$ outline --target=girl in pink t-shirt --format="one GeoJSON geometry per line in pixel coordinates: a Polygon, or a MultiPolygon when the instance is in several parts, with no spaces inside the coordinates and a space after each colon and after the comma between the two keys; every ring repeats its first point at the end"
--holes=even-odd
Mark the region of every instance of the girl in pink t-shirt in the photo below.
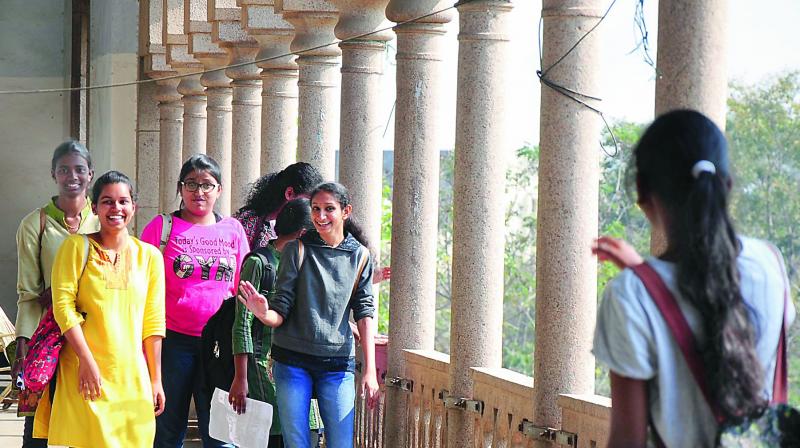
{"type": "MultiPolygon", "coordinates": [[[[222,189],[220,168],[215,160],[201,153],[189,158],[182,167],[177,188],[182,199],[181,208],[172,214],[172,224],[166,244],[163,249],[166,283],[166,311],[167,333],[162,352],[162,380],[167,400],[165,412],[158,417],[154,447],[181,447],[185,435],[188,421],[189,401],[194,397],[200,431],[204,448],[229,446],[209,437],[208,430],[210,395],[203,386],[200,362],[200,335],[208,319],[217,311],[224,299],[234,295],[241,264],[249,249],[247,238],[239,221],[229,217],[221,218],[212,211],[222,189]]],[[[143,230],[141,240],[160,246],[164,218],[159,214],[143,230]]]]}

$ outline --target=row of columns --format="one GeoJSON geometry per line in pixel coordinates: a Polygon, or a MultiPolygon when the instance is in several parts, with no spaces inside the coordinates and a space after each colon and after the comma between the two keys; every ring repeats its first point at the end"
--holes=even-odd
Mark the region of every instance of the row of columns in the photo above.
{"type": "MultiPolygon", "coordinates": [[[[441,92],[444,28],[456,15],[449,7],[451,0],[153,0],[141,2],[146,28],[145,74],[158,80],[161,211],[176,207],[174,191],[181,161],[190,153],[205,152],[219,161],[230,187],[220,200],[222,214],[237,210],[245,197],[249,185],[259,174],[278,170],[297,159],[316,165],[326,178],[334,178],[336,146],[340,147],[340,179],[350,190],[371,242],[380,242],[381,203],[380,86],[386,42],[394,36],[388,30],[335,46],[325,44],[362,35],[395,23],[424,18],[397,26],[397,62],[392,239],[393,280],[391,286],[388,377],[405,377],[404,349],[434,349],[439,161],[437,107],[441,92]],[[244,64],[180,80],[168,78],[191,69],[213,70],[233,64],[244,64]],[[312,48],[296,58],[284,54],[312,48]]],[[[472,397],[471,367],[501,367],[505,155],[509,153],[505,136],[510,0],[459,1],[459,44],[451,332],[450,395],[472,397]]],[[[597,233],[599,165],[597,144],[600,116],[548,87],[542,87],[539,195],[537,257],[535,395],[532,405],[537,425],[559,427],[558,393],[593,393],[594,362],[590,352],[596,308],[596,265],[586,248],[597,233]]],[[[550,81],[579,92],[600,95],[600,29],[588,37],[565,58],[560,59],[603,15],[601,0],[543,1],[543,66],[550,81]]],[[[703,72],[691,73],[690,89],[663,88],[680,82],[682,68],[719,51],[718,45],[711,51],[677,52],[668,60],[658,59],[657,112],[687,106],[714,113],[720,92],[711,92],[703,72]]],[[[660,4],[666,23],[659,22],[660,30],[689,21],[696,30],[718,30],[724,0],[713,0],[714,6],[697,6],[690,0],[663,0],[660,4]]],[[[385,446],[408,447],[407,393],[388,387],[385,424],[385,446]]],[[[474,420],[459,410],[449,410],[449,446],[471,445],[474,420]]],[[[670,48],[684,33],[659,34],[659,48],[670,48]]]]}
{"type": "MultiPolygon", "coordinates": [[[[393,260],[410,260],[393,266],[390,375],[403,376],[402,349],[433,348],[434,332],[439,161],[437,110],[440,89],[444,25],[454,17],[453,11],[428,15],[451,6],[447,1],[332,0],[298,1],[286,0],[154,0],[142,3],[148,15],[149,32],[145,74],[158,79],[161,126],[160,169],[162,210],[177,206],[174,193],[180,163],[189,153],[207,152],[220,162],[231,189],[224,214],[239,207],[249,185],[263,170],[278,169],[297,159],[315,164],[327,179],[335,176],[335,148],[340,147],[340,179],[351,191],[371,241],[380,242],[382,167],[380,90],[386,44],[395,34],[388,30],[360,37],[388,26],[387,19],[399,22],[429,15],[422,20],[397,27],[398,49],[394,187],[393,260]],[[176,73],[226,66],[234,67],[181,79],[171,79],[176,73]],[[255,64],[248,63],[308,48],[296,58],[280,57],[255,64]],[[336,46],[327,44],[337,39],[354,39],[336,46]]],[[[504,154],[508,153],[503,126],[504,66],[506,61],[508,1],[490,0],[460,3],[461,21],[458,120],[461,131],[457,139],[455,227],[458,235],[454,249],[453,344],[452,393],[471,397],[470,367],[500,367],[503,249],[496,236],[503,233],[504,154]],[[478,318],[465,316],[470,310],[480,309],[478,318]]],[[[388,411],[387,444],[404,447],[407,434],[401,414],[388,411]]],[[[403,396],[389,394],[389,410],[403,407],[403,396]]],[[[455,424],[469,421],[456,411],[449,419],[455,424]]],[[[456,447],[460,436],[451,436],[456,447]]]]}

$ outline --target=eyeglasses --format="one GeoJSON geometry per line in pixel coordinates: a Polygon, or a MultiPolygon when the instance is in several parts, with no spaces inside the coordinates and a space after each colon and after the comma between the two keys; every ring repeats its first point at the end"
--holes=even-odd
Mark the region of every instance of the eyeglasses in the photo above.
{"type": "Polygon", "coordinates": [[[190,192],[195,192],[199,190],[204,193],[208,193],[219,187],[219,184],[209,183],[202,183],[198,184],[198,183],[192,181],[186,182],[181,181],[180,184],[184,187],[190,192]]]}

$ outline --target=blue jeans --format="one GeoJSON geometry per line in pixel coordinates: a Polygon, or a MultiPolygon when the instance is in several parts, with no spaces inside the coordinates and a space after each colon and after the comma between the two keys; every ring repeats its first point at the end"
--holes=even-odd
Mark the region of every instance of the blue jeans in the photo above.
{"type": "Polygon", "coordinates": [[[233,447],[208,436],[211,396],[204,383],[200,363],[200,338],[178,333],[168,330],[162,346],[162,382],[166,399],[166,406],[164,412],[156,418],[156,434],[154,444],[154,448],[181,448],[187,432],[189,405],[193,395],[198,419],[198,426],[204,448],[212,448],[233,447]]]}
{"type": "Polygon", "coordinates": [[[273,374],[276,385],[276,396],[279,415],[281,420],[284,443],[287,448],[311,448],[311,435],[309,429],[309,415],[312,390],[316,394],[324,427],[326,448],[349,448],[353,446],[355,403],[355,381],[353,372],[341,371],[330,372],[314,370],[291,366],[275,361],[273,365],[273,374]]]}

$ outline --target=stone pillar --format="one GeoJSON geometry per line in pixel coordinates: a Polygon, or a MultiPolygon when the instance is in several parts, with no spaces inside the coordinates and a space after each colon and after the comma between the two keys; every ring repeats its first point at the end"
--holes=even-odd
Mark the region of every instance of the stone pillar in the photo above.
{"type": "MultiPolygon", "coordinates": [[[[339,181],[348,188],[354,208],[354,215],[362,225],[378,259],[380,259],[382,213],[382,182],[383,150],[381,146],[385,111],[382,102],[381,82],[386,46],[386,42],[393,38],[394,33],[389,30],[359,39],[341,43],[342,61],[341,115],[339,153],[339,181]]],[[[335,34],[338,39],[344,40],[390,26],[384,11],[390,0],[333,0],[339,12],[339,20],[335,28],[335,34]]]]}
{"type": "Polygon", "coordinates": [[[708,115],[721,129],[725,129],[727,90],[727,22],[728,0],[709,0],[700,2],[689,0],[660,0],[658,4],[658,34],[655,115],[658,116],[675,109],[693,109],[708,115]]]}
{"type": "MultiPolygon", "coordinates": [[[[205,90],[200,81],[201,75],[197,74],[183,77],[177,87],[178,92],[182,95],[183,113],[183,134],[182,157],[184,161],[193,154],[206,153],[207,115],[206,111],[207,105],[205,90]]],[[[196,68],[178,70],[182,73],[202,71],[203,67],[200,63],[196,68]]]]}
{"type": "Polygon", "coordinates": [[[176,210],[180,204],[180,199],[176,192],[178,180],[182,163],[182,140],[183,108],[180,95],[177,89],[180,79],[157,80],[158,88],[156,98],[159,102],[159,126],[160,130],[159,147],[160,154],[159,161],[159,184],[160,196],[159,207],[162,212],[170,212],[176,210]]]}
{"type": "Polygon", "coordinates": [[[159,189],[151,187],[159,185],[159,117],[156,96],[158,87],[153,82],[138,84],[137,93],[138,105],[137,109],[136,154],[136,171],[135,184],[140,187],[137,188],[138,196],[135,218],[135,232],[138,236],[145,226],[159,211],[159,189]]]}
{"type": "MultiPolygon", "coordinates": [[[[139,5],[127,0],[106,0],[102,1],[87,2],[89,18],[87,64],[89,68],[86,83],[93,86],[128,82],[138,77],[137,40],[137,16],[139,5]]],[[[110,169],[116,169],[132,176],[136,169],[135,155],[137,91],[134,85],[94,90],[87,95],[88,121],[87,147],[91,148],[95,170],[98,175],[110,169]]],[[[4,11],[3,15],[10,20],[21,22],[19,26],[33,30],[42,24],[31,16],[31,21],[26,23],[22,17],[13,17],[13,11],[4,11]]],[[[44,57],[44,53],[32,47],[22,51],[44,57]]],[[[8,103],[8,96],[1,101],[3,111],[13,110],[8,103]]],[[[9,2],[1,2],[3,9],[9,9],[9,2]]],[[[10,56],[9,50],[2,50],[4,57],[10,56]]],[[[57,2],[70,5],[74,2],[57,2]]],[[[37,3],[24,1],[32,6],[37,3]]],[[[63,24],[71,24],[68,18],[63,24]]],[[[56,43],[46,42],[48,47],[56,43]]],[[[56,69],[56,78],[61,76],[56,69]]],[[[12,63],[12,59],[2,65],[12,63]]],[[[64,62],[54,61],[58,65],[64,62]]]]}
{"type": "MultiPolygon", "coordinates": [[[[561,412],[556,402],[561,393],[590,394],[594,392],[594,359],[590,352],[596,315],[597,260],[590,254],[589,245],[597,235],[598,219],[600,118],[595,112],[542,84],[541,89],[540,151],[538,195],[536,272],[537,288],[536,292],[534,382],[534,422],[539,425],[561,428],[561,412]]],[[[543,0],[543,65],[546,77],[555,83],[587,95],[600,96],[602,26],[598,27],[558,65],[548,69],[599,20],[607,5],[599,0],[582,0],[566,3],[559,0],[543,0]]]]}
{"type": "MultiPolygon", "coordinates": [[[[262,118],[261,129],[261,175],[276,172],[295,162],[297,153],[298,87],[298,70],[294,54],[260,63],[262,86],[262,118]]],[[[242,7],[243,22],[248,33],[259,42],[260,50],[256,59],[261,60],[288,54],[294,35],[294,28],[274,11],[274,0],[240,0],[242,7]]]]}
{"type": "Polygon", "coordinates": [[[166,61],[167,48],[165,44],[163,27],[165,22],[164,3],[160,0],[142,0],[140,7],[140,18],[148,27],[141,27],[144,31],[140,37],[140,50],[144,55],[144,72],[148,77],[158,80],[155,98],[158,102],[159,118],[159,212],[170,212],[178,208],[180,201],[176,194],[176,189],[181,165],[183,110],[180,95],[177,90],[179,79],[169,78],[178,74],[166,61]]]}
{"type": "Polygon", "coordinates": [[[207,0],[184,0],[184,23],[189,37],[188,42],[189,53],[202,63],[204,70],[213,70],[200,76],[200,84],[206,88],[207,105],[206,110],[207,119],[206,136],[206,153],[220,164],[224,187],[215,207],[218,213],[228,216],[231,212],[231,177],[232,109],[232,90],[230,86],[231,80],[225,75],[224,70],[214,70],[225,66],[228,60],[227,54],[213,41],[211,36],[212,26],[208,19],[208,7],[207,0]]]}
{"type": "MultiPolygon", "coordinates": [[[[438,136],[442,130],[437,113],[442,85],[442,53],[446,30],[445,25],[454,15],[452,10],[411,23],[396,27],[397,43],[395,134],[393,203],[391,260],[414,260],[409,263],[395,263],[392,269],[390,312],[392,321],[389,330],[388,378],[406,377],[403,349],[433,350],[435,333],[436,278],[439,175],[439,157],[438,136]]],[[[410,397],[407,393],[394,388],[387,388],[384,446],[402,448],[409,446],[408,438],[411,416],[406,413],[410,397]]],[[[444,0],[391,0],[386,10],[388,19],[395,22],[406,21],[450,6],[451,2],[444,0]]]]}
{"type": "Polygon", "coordinates": [[[231,195],[231,211],[237,210],[244,204],[251,185],[260,175],[261,84],[258,66],[246,63],[254,61],[258,51],[258,43],[244,31],[241,21],[241,8],[237,6],[235,0],[217,0],[212,8],[209,2],[209,18],[212,23],[212,37],[229,55],[229,65],[246,64],[238,67],[227,68],[224,73],[232,79],[231,86],[233,90],[232,107],[232,157],[230,185],[231,195]]]}
{"type": "Polygon", "coordinates": [[[184,115],[182,151],[182,161],[186,159],[193,154],[205,152],[206,140],[206,98],[204,89],[199,80],[201,74],[189,75],[203,70],[203,65],[188,53],[188,31],[185,22],[185,5],[184,0],[162,0],[163,4],[165,23],[163,27],[163,40],[167,48],[166,56],[167,62],[179,73],[186,76],[182,77],[178,86],[178,91],[182,96],[184,115]]]}
{"type": "MultiPolygon", "coordinates": [[[[450,374],[449,391],[452,396],[473,398],[472,367],[501,368],[502,354],[502,319],[504,283],[505,186],[506,158],[510,152],[507,142],[506,115],[507,70],[510,63],[509,29],[512,6],[510,1],[483,0],[460,4],[457,8],[460,22],[458,69],[454,182],[454,203],[451,319],[450,374]]],[[[461,447],[470,445],[474,437],[475,416],[460,409],[450,409],[448,413],[448,447],[461,447]]]]}
{"type": "MultiPolygon", "coordinates": [[[[658,19],[657,72],[655,99],[655,116],[677,109],[694,109],[705,114],[724,131],[726,122],[727,80],[727,20],[728,0],[713,0],[698,2],[687,0],[660,0],[659,4],[658,19]]],[[[653,231],[651,238],[651,254],[658,255],[667,249],[666,236],[653,231]]]]}
{"type": "MultiPolygon", "coordinates": [[[[308,162],[318,168],[325,180],[334,180],[336,167],[335,151],[338,143],[339,105],[339,58],[341,53],[338,47],[332,45],[299,54],[297,61],[299,72],[299,98],[298,161],[308,162]]],[[[290,47],[292,51],[304,50],[335,41],[334,28],[338,19],[338,13],[328,0],[277,0],[275,9],[295,28],[295,35],[290,47]]]]}
{"type": "MultiPolygon", "coordinates": [[[[241,67],[226,69],[225,74],[232,79],[231,85],[233,89],[232,108],[233,130],[231,176],[231,205],[233,210],[237,210],[244,204],[252,183],[256,181],[260,175],[261,127],[261,85],[258,68],[253,64],[241,67]]],[[[231,57],[231,64],[253,61],[258,51],[255,41],[251,46],[239,45],[227,48],[231,57]]]]}
{"type": "MultiPolygon", "coordinates": [[[[233,212],[231,196],[232,174],[232,146],[233,131],[232,108],[232,90],[229,79],[223,69],[206,73],[201,78],[201,83],[206,87],[207,103],[207,132],[206,153],[219,163],[222,174],[224,187],[217,201],[218,212],[227,216],[233,212]]],[[[217,62],[213,60],[203,60],[206,69],[220,68],[226,64],[222,61],[217,62]]]]}

